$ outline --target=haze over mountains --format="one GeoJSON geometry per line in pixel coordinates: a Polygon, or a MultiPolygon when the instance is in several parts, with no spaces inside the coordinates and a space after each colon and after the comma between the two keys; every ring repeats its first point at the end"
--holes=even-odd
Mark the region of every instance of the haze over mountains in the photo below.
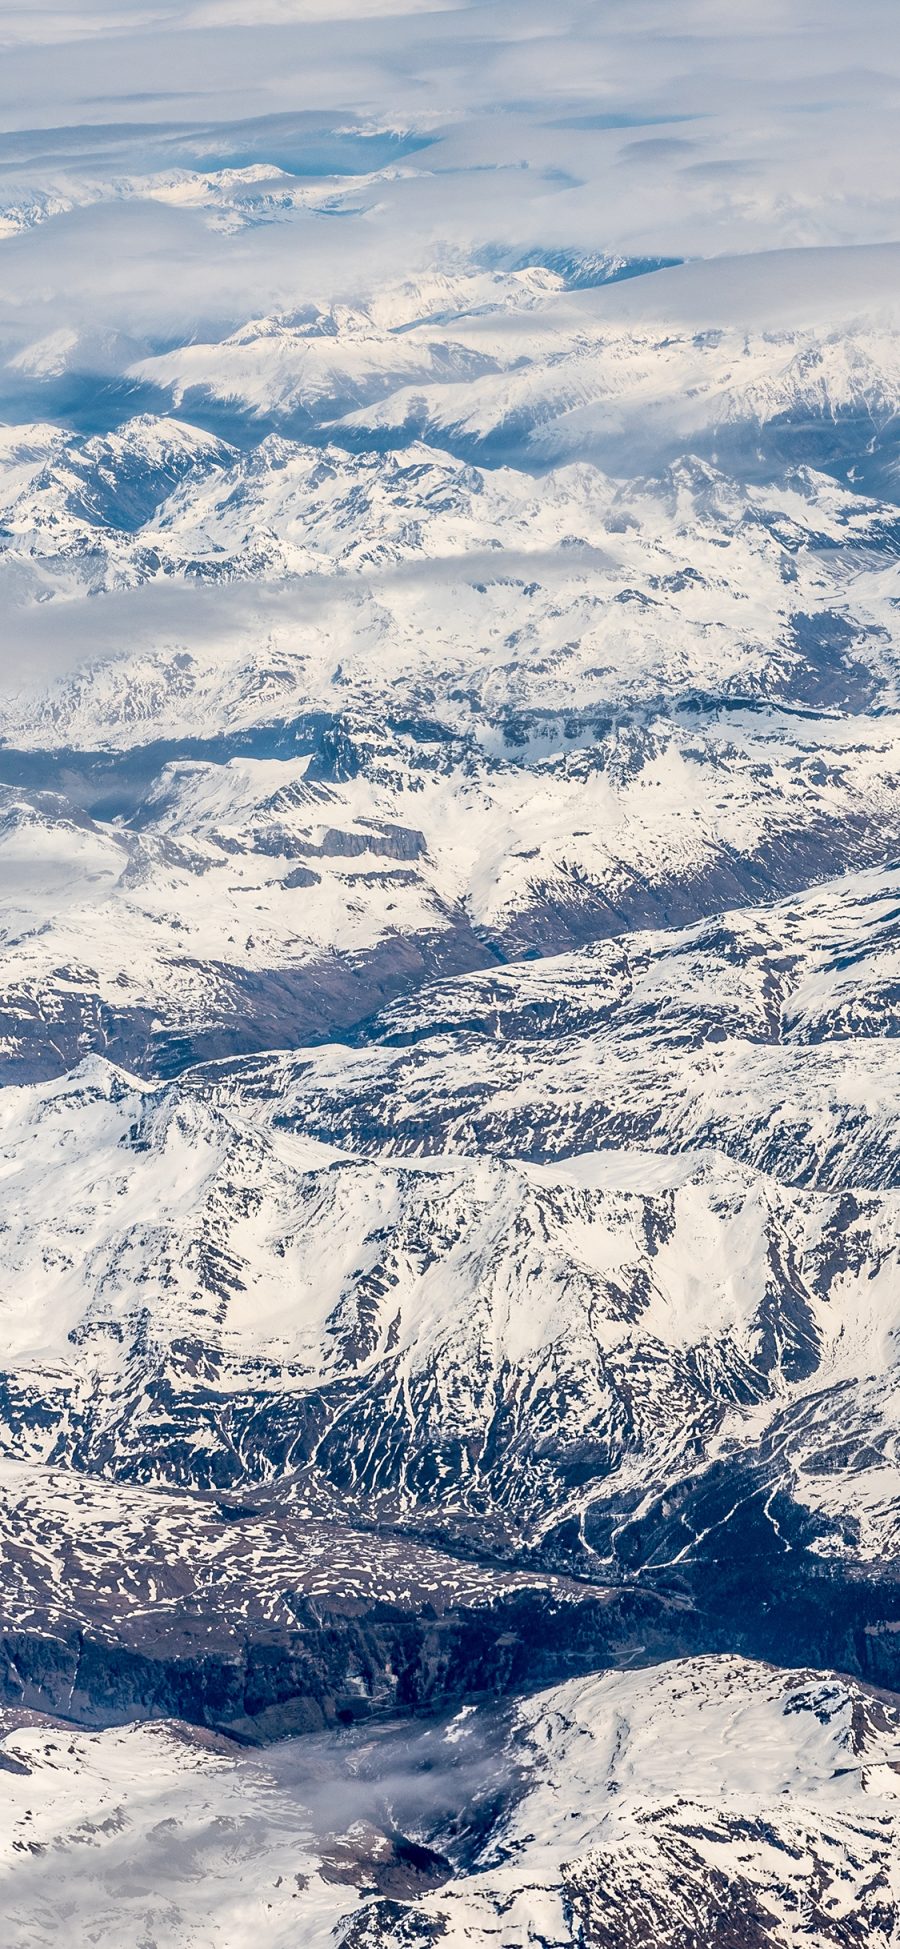
{"type": "Polygon", "coordinates": [[[0,684],[0,1855],[13,1949],[60,1940],[160,1949],[499,1945],[499,1949],[885,1949],[897,1944],[900,1422],[900,745],[900,191],[894,147],[900,40],[887,4],[756,6],[751,24],[715,1],[562,9],[286,0],[41,4],[0,13],[0,602],[6,648],[0,684]]]}

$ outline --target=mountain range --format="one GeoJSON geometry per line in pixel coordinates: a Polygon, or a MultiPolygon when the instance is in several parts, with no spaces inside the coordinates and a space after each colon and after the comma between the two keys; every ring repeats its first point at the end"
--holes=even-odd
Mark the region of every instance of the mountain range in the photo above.
{"type": "MultiPolygon", "coordinates": [[[[896,1776],[900,1770],[900,660],[900,245],[887,241],[696,253],[644,243],[467,239],[461,217],[421,262],[287,301],[165,332],[136,313],[18,325],[1,356],[0,601],[9,643],[0,701],[0,1855],[14,1949],[59,1940],[156,1949],[337,1944],[349,1949],[894,1949],[900,1939],[896,1776]]],[[[281,150],[136,157],[123,134],[104,158],[0,159],[0,254],[127,215],[226,254],[375,222],[392,198],[446,195],[433,132],[358,121],[324,130],[315,167],[281,150]]]]}

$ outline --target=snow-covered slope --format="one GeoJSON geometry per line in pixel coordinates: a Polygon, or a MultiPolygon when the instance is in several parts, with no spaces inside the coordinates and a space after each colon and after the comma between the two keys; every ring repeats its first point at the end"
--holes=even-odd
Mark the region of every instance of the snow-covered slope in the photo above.
{"type": "Polygon", "coordinates": [[[413,285],[384,296],[380,307],[320,314],[299,324],[282,317],[254,321],[219,344],[196,345],[135,364],[134,376],[168,391],[176,406],[197,392],[279,420],[328,413],[350,438],[424,436],[452,450],[537,457],[638,454],[730,443],[743,429],[762,442],[786,420],[832,431],[843,419],[888,434],[900,397],[900,269],[894,252],[806,253],[800,271],[796,255],[679,266],[636,281],[588,291],[561,291],[561,278],[540,268],[501,277],[447,277],[442,299],[413,285]],[[442,310],[443,337],[434,334],[442,310]],[[385,328],[394,341],[378,342],[385,328]]]}
{"type": "Polygon", "coordinates": [[[610,728],[571,739],[538,724],[533,758],[527,736],[491,748],[435,724],[318,717],[251,739],[151,751],[120,762],[0,754],[0,770],[18,782],[1,789],[4,889],[3,1027],[9,1079],[52,1073],[94,1048],[141,1071],[167,1073],[193,1059],[315,1040],[351,1025],[424,980],[617,934],[626,926],[667,926],[900,851],[897,751],[889,719],[781,720],[741,712],[708,720],[610,728]]]}
{"type": "Polygon", "coordinates": [[[750,1646],[778,1652],[795,1629],[788,1609],[737,1622],[729,1581],[748,1555],[784,1594],[825,1574],[836,1647],[860,1602],[869,1624],[852,1657],[890,1681],[897,1496],[897,1307],[896,874],[872,871],[796,899],[662,936],[639,931],[579,953],[438,983],[384,1012],[349,1046],[191,1069],[179,1084],[141,1085],[95,1058],[67,1080],[7,1092],[2,1151],[11,1212],[2,1244],[7,1281],[4,1417],[6,1451],[136,1479],[206,1486],[276,1482],[303,1508],[387,1522],[588,1576],[654,1585],[671,1570],[708,1605],[707,1630],[739,1629],[750,1646]],[[57,1181],[68,1187],[59,1215],[47,1216],[57,1181]],[[844,1564],[862,1584],[839,1595],[844,1564]]]}
{"type": "Polygon", "coordinates": [[[172,1069],[194,1056],[308,1040],[348,1026],[426,977],[605,936],[629,925],[668,925],[885,857],[900,849],[894,729],[895,511],[800,467],[774,485],[745,487],[693,460],[627,486],[580,465],[536,482],[509,470],[481,471],[424,449],[356,457],[270,438],[244,456],[187,426],[142,417],[107,437],[72,443],[53,427],[22,429],[7,441],[5,570],[47,597],[20,610],[24,645],[104,629],[120,653],[35,689],[24,657],[1,748],[5,1034],[15,1076],[42,1075],[96,1047],[139,1069],[172,1069]],[[238,606],[218,586],[238,578],[238,606]]]}
{"type": "Polygon", "coordinates": [[[6,1308],[6,1446],[140,1478],[211,1483],[298,1475],[316,1504],[333,1489],[431,1515],[461,1511],[521,1535],[564,1524],[570,1512],[663,1484],[695,1462],[739,1403],[756,1444],[763,1400],[773,1413],[814,1386],[866,1380],[890,1343],[894,1314],[882,1303],[883,1344],[868,1355],[856,1328],[862,1299],[880,1317],[871,1281],[890,1291],[895,1195],[869,1199],[856,1224],[851,1266],[841,1260],[842,1197],[797,1195],[715,1153],[672,1160],[634,1151],[586,1154],[554,1166],[445,1155],[410,1164],[359,1159],[209,1108],[196,1091],[136,1091],[98,1064],[63,1087],[10,1093],[3,1166],[14,1212],[3,1243],[13,1299],[6,1308]],[[68,1202],[56,1221],[47,1216],[48,1190],[68,1153],[68,1202]]]}
{"type": "MultiPolygon", "coordinates": [[[[542,477],[472,466],[426,446],[361,454],[269,436],[242,454],[185,423],[143,415],[108,436],[74,440],[40,423],[7,433],[0,471],[2,571],[12,589],[48,604],[61,643],[79,626],[120,651],[116,664],[97,658],[44,693],[24,667],[6,677],[3,726],[9,742],[95,747],[268,721],[298,707],[436,709],[453,724],[522,711],[620,713],[626,706],[752,700],[836,711],[895,696],[892,626],[900,532],[894,505],[852,492],[805,465],[789,469],[774,483],[744,483],[689,455],[644,480],[614,481],[591,465],[567,465],[542,477]],[[181,680],[173,696],[162,657],[157,697],[142,694],[139,644],[115,644],[115,626],[149,634],[147,619],[182,641],[181,680]],[[191,631],[204,623],[202,591],[224,641],[191,643],[191,631]],[[242,583],[231,618],[208,585],[242,583]],[[278,669],[281,691],[248,690],[248,676],[278,669]],[[77,597],[119,591],[119,600],[84,606],[77,597]],[[266,642],[248,640],[253,617],[268,628],[266,642]]],[[[30,603],[17,623],[27,644],[38,623],[30,603]]]]}
{"type": "Polygon", "coordinates": [[[731,1658],[682,1661],[643,1673],[579,1680],[542,1693],[511,1715],[466,1715],[418,1734],[315,1740],[248,1758],[228,1741],[173,1723],[88,1734],[25,1714],[7,1717],[0,1753],[6,1923],[15,1949],[73,1926],[92,1942],[111,1945],[151,1932],[160,1949],[197,1949],[214,1934],[220,1946],[346,1943],[369,1949],[440,1940],[451,1949],[501,1938],[507,1949],[652,1942],[663,1947],[737,1940],[753,1949],[793,1949],[801,1942],[886,1948],[895,1941],[900,1903],[897,1868],[897,1709],[849,1682],[806,1671],[784,1674],[731,1658]]]}

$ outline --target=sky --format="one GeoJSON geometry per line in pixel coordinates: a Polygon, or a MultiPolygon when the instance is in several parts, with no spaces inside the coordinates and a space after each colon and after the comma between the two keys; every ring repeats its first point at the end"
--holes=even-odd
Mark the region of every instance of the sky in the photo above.
{"type": "Polygon", "coordinates": [[[541,0],[477,0],[451,7],[432,0],[230,0],[55,0],[12,6],[0,0],[0,359],[8,360],[62,327],[107,341],[84,352],[87,364],[112,360],[111,332],[155,346],[225,332],[249,318],[303,303],[357,297],[454,252],[559,248],[633,256],[704,257],[785,249],[892,242],[900,239],[900,184],[895,129],[900,90],[900,33],[893,1],[757,0],[751,10],[730,0],[541,0]],[[229,228],[219,209],[160,191],[161,179],[252,165],[287,170],[302,187],[333,192],[332,209],[301,204],[276,219],[229,228]]]}

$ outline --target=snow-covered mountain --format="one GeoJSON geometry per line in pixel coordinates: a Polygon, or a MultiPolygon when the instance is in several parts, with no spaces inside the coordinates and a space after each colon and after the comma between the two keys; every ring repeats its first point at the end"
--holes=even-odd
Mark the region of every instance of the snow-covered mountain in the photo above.
{"type": "Polygon", "coordinates": [[[2,1244],[9,1285],[2,1420],[6,1454],[182,1490],[277,1493],[278,1504],[393,1532],[633,1593],[679,1593],[689,1612],[657,1624],[671,1646],[736,1644],[756,1656],[817,1659],[895,1683],[892,1562],[897,1535],[897,1107],[892,1058],[896,1017],[896,874],[871,871],[797,899],[664,934],[635,931],[589,949],[435,983],[389,1008],[344,1045],[189,1068],[178,1082],[142,1084],[94,1056],[66,1078],[4,1095],[3,1168],[10,1213],[2,1244]],[[748,1613],[742,1585],[748,1561],[770,1597],[748,1613]],[[51,1188],[62,1179],[68,1196],[54,1215],[51,1188]]]}
{"type": "Polygon", "coordinates": [[[325,1949],[898,1949],[896,1778],[900,1762],[900,740],[900,249],[869,0],[853,25],[853,70],[870,118],[849,128],[847,23],[789,0],[762,84],[758,22],[597,16],[468,7],[260,4],[149,5],[0,16],[0,42],[27,126],[0,134],[0,563],[0,1437],[0,1854],[10,1949],[59,1940],[164,1949],[325,1949]],[[822,131],[839,128],[839,182],[822,131]]]}
{"type": "MultiPolygon", "coordinates": [[[[269,1520],[380,1527],[404,1543],[523,1565],[531,1610],[554,1617],[560,1576],[617,1592],[604,1645],[633,1643],[629,1604],[650,1605],[660,1650],[720,1648],[846,1665],[893,1684],[889,1561],[895,1541],[896,1109],[885,1051],[896,1021],[896,757],[893,723],[894,508],[802,466],[749,482],[690,457],[629,483],[579,463],[537,481],[423,448],[358,455],[269,435],[243,451],[186,423],[142,416],[103,436],[19,428],[7,445],[6,570],[62,618],[162,585],[249,583],[255,603],[278,596],[263,666],[248,616],[234,654],[136,648],[10,699],[5,769],[6,1129],[4,1444],[10,1460],[200,1495],[275,1495],[269,1520]],[[297,644],[290,597],[312,584],[321,600],[297,644]],[[744,1615],[744,1563],[770,1590],[757,1615],[744,1615]],[[336,1028],[351,1041],[286,1057],[277,1049],[324,1041],[336,1028]]],[[[24,1607],[28,1630],[95,1631],[82,1596],[38,1588],[24,1607]]]]}
{"type": "MultiPolygon", "coordinates": [[[[4,1696],[12,1709],[102,1725],[173,1714],[208,1737],[260,1741],[343,1721],[438,1710],[612,1666],[740,1656],[896,1689],[898,1171],[894,1062],[898,974],[894,612],[898,529],[894,505],[799,461],[764,480],[687,455],[628,481],[580,461],[542,477],[476,465],[433,447],[363,452],[270,434],[243,442],[146,412],[99,436],[36,423],[8,437],[3,562],[25,642],[83,643],[93,615],[114,651],[11,687],[0,756],[3,790],[2,1372],[4,1696]]],[[[457,1861],[436,1836],[331,1837],[310,1917],[361,1946],[448,1933],[486,1940],[499,1907],[526,1943],[537,1886],[550,1940],[624,1944],[638,1912],[657,1940],[724,1942],[739,1910],[759,1941],[790,1942],[797,1899],[765,1852],[807,1848],[820,1864],[814,1929],[841,1943],[848,1855],[878,1879],[889,1812],[775,1822],[757,1769],[755,1812],[708,1813],[709,1782],[558,1843],[491,1839],[509,1854],[457,1861]],[[353,1910],[329,1906],[323,1888],[353,1886],[353,1910]]],[[[522,1808],[554,1790],[546,1726],[572,1724],[556,1694],[532,1709],[540,1761],[522,1808]]],[[[728,1718],[714,1668],[754,1692],[753,1666],[695,1667],[708,1725],[728,1718]]],[[[677,1707],[629,1675],[628,1724],[677,1707]]],[[[90,1772],[126,1763],[103,1732],[71,1754],[90,1772]]],[[[184,1732],[156,1734],[165,1768],[211,1750],[184,1732]]],[[[604,1696],[594,1683],[574,1710],[603,1751],[604,1696]]],[[[865,1924],[889,1942],[897,1922],[886,1894],[865,1924]]],[[[778,1676],[773,1696],[839,1682],[778,1676]]]]}
{"type": "Polygon", "coordinates": [[[196,345],[134,364],[134,377],[168,392],[176,406],[198,394],[280,422],[314,416],[335,420],[344,436],[368,446],[373,435],[426,438],[450,450],[544,461],[577,454],[595,457],[732,445],[743,431],[764,449],[786,421],[802,422],[808,437],[841,450],[841,422],[860,453],[859,423],[889,440],[900,394],[900,261],[895,250],[854,264],[852,252],[837,271],[831,253],[809,253],[800,278],[792,257],[737,261],[729,271],[702,263],[663,268],[654,275],[572,292],[549,266],[502,274],[455,274],[400,287],[367,308],[256,320],[217,344],[196,345]],[[859,306],[859,276],[866,280],[868,302],[859,306]]]}
{"type": "Polygon", "coordinates": [[[168,1071],[194,1058],[327,1037],[426,979],[605,937],[629,926],[671,925],[888,857],[900,848],[894,732],[897,513],[805,467],[750,485],[688,458],[652,478],[622,483],[581,464],[544,477],[476,468],[426,448],[358,455],[269,436],[243,453],[186,424],[142,416],[106,436],[72,440],[51,425],[16,429],[6,445],[3,573],[26,600],[15,613],[24,648],[0,754],[5,875],[4,1028],[13,1076],[45,1075],[97,1048],[141,1072],[168,1071]],[[35,687],[27,646],[84,644],[99,632],[115,651],[35,687]]]}
{"type": "Polygon", "coordinates": [[[7,1918],[23,1938],[67,1924],[104,1946],[151,1930],[160,1949],[199,1939],[211,1926],[227,1949],[247,1940],[394,1949],[411,1942],[546,1944],[558,1949],[646,1940],[665,1945],[732,1941],[790,1949],[801,1940],[889,1949],[897,1928],[897,1707],[850,1682],[806,1671],[788,1675],[725,1656],[573,1681],[540,1694],[511,1713],[464,1714],[411,1736],[319,1738],[249,1756],[227,1740],[171,1723],[86,1733],[27,1712],[6,1715],[0,1749],[7,1918]]]}

